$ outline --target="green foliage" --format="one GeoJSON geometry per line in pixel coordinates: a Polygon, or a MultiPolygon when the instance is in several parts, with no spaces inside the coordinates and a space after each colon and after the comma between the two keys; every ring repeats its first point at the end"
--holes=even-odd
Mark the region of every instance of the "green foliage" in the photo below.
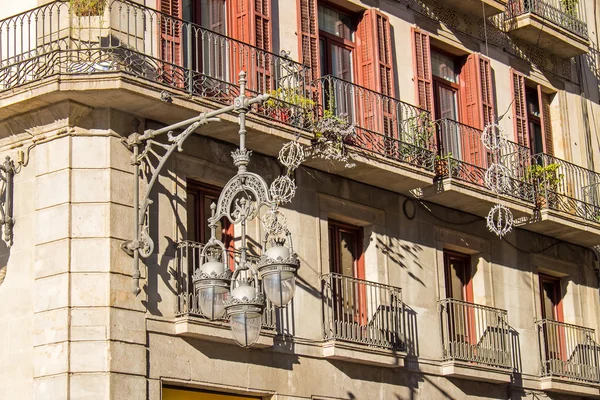
{"type": "Polygon", "coordinates": [[[561,5],[564,12],[573,17],[577,17],[577,11],[579,0],[560,0],[561,5]]]}
{"type": "Polygon", "coordinates": [[[73,14],[81,17],[84,16],[99,16],[103,15],[107,0],[69,0],[70,9],[72,10],[73,14]]]}
{"type": "Polygon", "coordinates": [[[550,189],[548,190],[556,191],[560,188],[564,175],[558,172],[561,165],[557,163],[553,163],[546,166],[535,164],[528,167],[526,173],[526,178],[537,183],[537,187],[541,190],[550,189]]]}
{"type": "Polygon", "coordinates": [[[425,112],[421,112],[418,117],[412,118],[408,121],[408,136],[407,141],[411,144],[420,148],[431,149],[436,128],[435,122],[431,118],[429,113],[425,112]]]}

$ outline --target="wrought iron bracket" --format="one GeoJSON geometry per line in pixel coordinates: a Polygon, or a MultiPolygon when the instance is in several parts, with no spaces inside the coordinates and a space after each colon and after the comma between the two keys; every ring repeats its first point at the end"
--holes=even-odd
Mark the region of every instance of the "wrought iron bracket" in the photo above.
{"type": "Polygon", "coordinates": [[[245,149],[245,116],[254,104],[262,103],[270,97],[267,93],[250,98],[245,96],[246,74],[242,71],[239,75],[239,81],[240,95],[234,99],[233,104],[213,111],[200,114],[196,117],[156,130],[146,130],[143,134],[135,133],[123,140],[123,144],[133,152],[131,163],[134,167],[134,219],[133,223],[134,231],[134,238],[121,244],[121,249],[133,258],[133,293],[137,295],[142,291],[139,286],[140,272],[140,258],[148,258],[154,251],[154,243],[150,235],[150,225],[148,215],[152,202],[150,196],[160,174],[166,163],[175,150],[181,152],[185,141],[196,129],[211,122],[220,122],[219,116],[227,113],[236,112],[239,116],[240,151],[236,159],[236,164],[241,172],[245,172],[249,159],[249,151],[245,149]],[[167,133],[167,143],[155,140],[156,136],[167,133]],[[146,183],[143,193],[140,192],[140,181],[143,175],[146,183]],[[181,133],[174,133],[183,128],[181,133]]]}
{"type": "Polygon", "coordinates": [[[14,176],[16,172],[15,165],[8,155],[6,157],[4,163],[0,164],[0,181],[3,187],[0,196],[0,225],[3,227],[2,232],[2,239],[8,247],[11,247],[13,243],[13,228],[14,224],[13,211],[13,194],[14,176]]]}

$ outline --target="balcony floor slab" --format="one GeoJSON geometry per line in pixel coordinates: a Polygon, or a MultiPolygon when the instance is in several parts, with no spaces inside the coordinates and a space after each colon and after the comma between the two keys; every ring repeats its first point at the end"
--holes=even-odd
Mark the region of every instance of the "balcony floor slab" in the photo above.
{"type": "Polygon", "coordinates": [[[456,361],[446,361],[441,364],[442,375],[449,377],[479,381],[498,383],[509,383],[511,380],[511,369],[502,368],[479,364],[456,361]]]}
{"type": "Polygon", "coordinates": [[[462,12],[470,15],[482,17],[483,13],[482,8],[482,2],[485,9],[485,16],[487,17],[495,15],[505,11],[507,2],[499,0],[445,0],[444,5],[452,9],[460,10],[462,12]]]}
{"type": "Polygon", "coordinates": [[[541,389],[545,391],[558,393],[597,398],[600,394],[600,388],[598,384],[582,382],[555,377],[543,377],[540,379],[541,389]]]}
{"type": "Polygon", "coordinates": [[[524,201],[521,201],[504,196],[499,199],[490,190],[461,181],[446,178],[431,185],[424,187],[419,190],[419,197],[423,199],[440,205],[474,214],[483,217],[487,216],[492,206],[499,203],[504,205],[512,211],[514,218],[528,217],[532,214],[533,206],[524,201]]]}
{"type": "Polygon", "coordinates": [[[558,211],[543,209],[535,219],[530,223],[520,226],[524,229],[549,236],[572,243],[586,247],[592,247],[600,244],[600,224],[593,223],[558,211]]]}
{"type": "Polygon", "coordinates": [[[324,342],[322,348],[322,353],[324,358],[334,360],[340,360],[363,364],[394,368],[404,367],[404,363],[405,353],[400,352],[388,349],[383,349],[334,339],[324,342]]]}
{"type": "Polygon", "coordinates": [[[551,53],[566,59],[574,57],[588,52],[589,42],[585,39],[533,13],[527,13],[516,17],[507,22],[510,35],[541,48],[551,53]]]}

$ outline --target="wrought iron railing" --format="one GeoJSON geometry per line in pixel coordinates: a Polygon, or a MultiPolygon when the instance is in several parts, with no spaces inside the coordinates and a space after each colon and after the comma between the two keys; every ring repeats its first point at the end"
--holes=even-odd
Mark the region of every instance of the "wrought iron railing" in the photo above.
{"type": "Polygon", "coordinates": [[[554,376],[594,382],[600,381],[599,356],[600,347],[596,341],[594,329],[564,323],[547,319],[536,321],[540,357],[542,372],[542,376],[554,376]]]}
{"type": "Polygon", "coordinates": [[[100,16],[77,15],[70,6],[71,2],[62,0],[54,2],[0,21],[0,92],[11,88],[59,74],[98,74],[112,72],[122,72],[160,84],[174,90],[228,104],[238,95],[238,71],[246,70],[248,82],[247,88],[251,94],[269,92],[274,97],[260,107],[256,107],[255,112],[284,123],[300,127],[308,127],[311,104],[306,104],[305,91],[308,85],[308,68],[293,61],[285,55],[278,55],[207,29],[196,24],[178,19],[145,6],[126,0],[109,0],[100,16]]]}
{"type": "MultiPolygon", "coordinates": [[[[200,257],[204,244],[191,241],[182,241],[176,244],[176,257],[175,259],[177,283],[177,303],[176,316],[182,316],[187,315],[205,318],[200,309],[199,304],[198,293],[195,292],[191,278],[195,270],[200,267],[200,257]]],[[[276,329],[276,307],[266,299],[267,303],[262,319],[262,327],[269,329],[276,329]]],[[[233,250],[227,250],[228,262],[232,268],[234,263],[239,260],[240,252],[233,250]]],[[[247,260],[257,262],[259,257],[251,257],[247,260]]]]}
{"type": "Polygon", "coordinates": [[[588,35],[584,3],[578,0],[509,0],[506,10],[506,17],[510,25],[511,19],[523,14],[532,13],[537,15],[579,36],[587,39],[588,35]]]}
{"type": "Polygon", "coordinates": [[[436,175],[440,178],[451,178],[467,182],[485,188],[485,173],[492,164],[500,164],[505,167],[506,175],[503,179],[503,194],[532,203],[534,199],[533,185],[526,178],[526,172],[531,158],[529,148],[517,144],[511,141],[498,153],[494,153],[487,150],[481,141],[482,131],[478,129],[450,119],[440,119],[435,121],[437,129],[438,154],[436,158],[436,175]]]}
{"type": "Polygon", "coordinates": [[[316,114],[320,119],[324,116],[344,119],[356,126],[357,135],[350,144],[354,146],[400,162],[409,164],[429,171],[433,171],[435,151],[435,126],[428,111],[347,81],[328,75],[313,82],[313,91],[318,98],[316,114]]]}
{"type": "Polygon", "coordinates": [[[404,350],[404,331],[403,304],[401,298],[401,289],[395,287],[346,276],[334,272],[321,276],[323,307],[323,329],[324,339],[335,339],[359,343],[371,346],[399,350],[404,350]]]}
{"type": "Polygon", "coordinates": [[[541,153],[533,155],[531,165],[527,171],[529,178],[535,185],[536,200],[539,206],[563,212],[580,217],[593,222],[600,222],[600,174],[564,160],[546,154],[541,153]]]}
{"type": "Polygon", "coordinates": [[[507,311],[454,299],[443,299],[439,303],[442,330],[443,360],[455,360],[489,365],[497,367],[511,368],[511,352],[509,336],[509,329],[507,311]]]}

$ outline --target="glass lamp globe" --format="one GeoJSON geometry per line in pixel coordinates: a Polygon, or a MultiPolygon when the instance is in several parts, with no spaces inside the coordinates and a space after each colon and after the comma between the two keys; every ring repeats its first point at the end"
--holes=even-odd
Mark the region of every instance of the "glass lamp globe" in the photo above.
{"type": "Polygon", "coordinates": [[[203,315],[212,320],[219,319],[223,317],[225,313],[225,300],[227,297],[229,292],[227,287],[213,285],[209,286],[205,286],[199,289],[198,296],[199,307],[203,315]]]}
{"type": "Polygon", "coordinates": [[[252,286],[244,282],[240,282],[239,286],[232,290],[230,296],[227,301],[227,313],[229,317],[231,330],[235,341],[242,347],[249,347],[256,343],[260,336],[262,317],[262,311],[264,307],[264,303],[263,296],[252,286]]]}
{"type": "Polygon", "coordinates": [[[273,246],[267,249],[261,258],[258,269],[263,285],[264,292],[271,303],[277,307],[285,307],[291,300],[295,294],[296,282],[296,272],[300,265],[298,258],[291,248],[284,246],[282,241],[277,241],[273,246]]]}
{"type": "Polygon", "coordinates": [[[214,257],[208,255],[208,261],[202,264],[193,276],[194,285],[198,294],[198,304],[203,315],[212,320],[218,319],[223,317],[225,312],[225,301],[228,296],[231,273],[226,263],[220,262],[214,257]]]}
{"type": "Polygon", "coordinates": [[[289,303],[295,294],[296,281],[296,276],[294,272],[288,271],[274,271],[272,272],[263,274],[262,280],[265,293],[268,299],[277,307],[284,307],[289,303]]]}

